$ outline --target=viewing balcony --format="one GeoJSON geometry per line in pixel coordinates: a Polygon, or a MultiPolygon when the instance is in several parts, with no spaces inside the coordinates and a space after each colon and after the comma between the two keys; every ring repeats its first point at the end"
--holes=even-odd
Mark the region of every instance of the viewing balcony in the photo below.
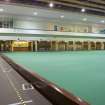
{"type": "Polygon", "coordinates": [[[72,38],[70,37],[74,38],[78,38],[80,37],[87,38],[105,38],[105,34],[93,33],[84,33],[70,32],[66,32],[54,31],[44,30],[34,29],[30,29],[16,28],[11,29],[7,28],[0,28],[0,36],[18,36],[16,35],[21,36],[32,37],[30,36],[35,37],[59,37],[72,38]]]}

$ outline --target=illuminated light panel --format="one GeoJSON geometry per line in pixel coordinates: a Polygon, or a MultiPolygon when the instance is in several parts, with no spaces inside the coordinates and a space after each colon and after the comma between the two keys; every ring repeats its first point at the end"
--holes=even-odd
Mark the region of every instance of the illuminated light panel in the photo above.
{"type": "Polygon", "coordinates": [[[105,21],[103,20],[99,21],[102,23],[105,23],[105,21]]]}
{"type": "Polygon", "coordinates": [[[83,8],[82,7],[81,12],[85,12],[86,10],[87,9],[83,8]]]}
{"type": "Polygon", "coordinates": [[[83,18],[83,21],[87,21],[87,18],[83,18]]]}
{"type": "Polygon", "coordinates": [[[64,15],[61,15],[60,18],[64,18],[64,15]]]}
{"type": "Polygon", "coordinates": [[[50,2],[52,3],[49,3],[49,7],[52,8],[54,7],[54,3],[50,2]]]}
{"type": "Polygon", "coordinates": [[[35,16],[39,14],[36,12],[33,13],[35,16]]]}
{"type": "Polygon", "coordinates": [[[2,8],[0,8],[0,12],[3,12],[5,10],[2,8]]]}

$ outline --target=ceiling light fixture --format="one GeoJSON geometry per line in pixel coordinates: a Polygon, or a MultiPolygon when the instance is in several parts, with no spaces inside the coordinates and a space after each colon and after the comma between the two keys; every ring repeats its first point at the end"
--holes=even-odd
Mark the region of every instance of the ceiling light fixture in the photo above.
{"type": "Polygon", "coordinates": [[[87,18],[83,18],[83,21],[87,21],[87,18]]]}
{"type": "Polygon", "coordinates": [[[0,12],[3,12],[5,10],[2,8],[0,8],[0,12]]]}
{"type": "Polygon", "coordinates": [[[101,20],[101,23],[105,23],[105,21],[103,20],[101,20]]]}
{"type": "Polygon", "coordinates": [[[50,8],[53,8],[54,7],[54,3],[50,2],[49,5],[50,8]]]}
{"type": "Polygon", "coordinates": [[[81,12],[85,12],[86,11],[84,7],[83,9],[82,7],[81,12]]]}
{"type": "Polygon", "coordinates": [[[64,15],[61,15],[60,18],[64,18],[64,15]]]}
{"type": "Polygon", "coordinates": [[[35,16],[39,14],[36,12],[33,13],[35,16]]]}

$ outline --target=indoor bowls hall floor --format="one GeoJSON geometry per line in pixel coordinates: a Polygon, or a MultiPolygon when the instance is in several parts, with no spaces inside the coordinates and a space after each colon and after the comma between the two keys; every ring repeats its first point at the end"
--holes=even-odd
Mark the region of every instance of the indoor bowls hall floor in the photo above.
{"type": "Polygon", "coordinates": [[[62,87],[76,95],[79,96],[87,101],[92,105],[104,105],[105,101],[105,51],[81,51],[77,52],[20,52],[10,53],[6,53],[4,54],[11,58],[16,62],[30,69],[47,79],[62,87]]]}

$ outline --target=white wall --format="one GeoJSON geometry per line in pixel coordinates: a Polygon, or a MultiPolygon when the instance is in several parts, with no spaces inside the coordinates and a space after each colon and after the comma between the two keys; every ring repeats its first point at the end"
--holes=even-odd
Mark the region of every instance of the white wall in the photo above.
{"type": "Polygon", "coordinates": [[[29,21],[21,20],[17,20],[15,21],[14,22],[14,26],[15,28],[19,28],[32,29],[47,29],[48,28],[47,23],[43,22],[33,21],[29,21]]]}
{"type": "Polygon", "coordinates": [[[62,26],[63,28],[64,26],[64,31],[79,32],[83,32],[87,31],[85,32],[89,32],[92,33],[90,32],[96,33],[94,32],[99,32],[99,30],[105,29],[105,25],[101,24],[94,24],[79,22],[81,23],[73,23],[70,21],[65,21],[62,19],[55,20],[53,19],[41,19],[35,18],[34,20],[30,20],[16,19],[14,21],[14,27],[17,28],[33,29],[48,30],[54,30],[54,25],[58,26],[58,31],[60,31],[62,26]]]}
{"type": "Polygon", "coordinates": [[[14,27],[17,28],[33,29],[37,29],[48,30],[54,30],[54,25],[58,26],[58,30],[60,31],[62,26],[63,28],[64,26],[64,31],[69,31],[80,32],[84,32],[84,30],[87,30],[87,32],[91,32],[92,28],[91,29],[91,25],[87,24],[77,23],[73,23],[70,21],[65,21],[58,19],[59,20],[55,20],[51,19],[53,20],[49,19],[51,20],[47,19],[40,19],[30,20],[16,19],[18,20],[14,20],[14,27]]]}

